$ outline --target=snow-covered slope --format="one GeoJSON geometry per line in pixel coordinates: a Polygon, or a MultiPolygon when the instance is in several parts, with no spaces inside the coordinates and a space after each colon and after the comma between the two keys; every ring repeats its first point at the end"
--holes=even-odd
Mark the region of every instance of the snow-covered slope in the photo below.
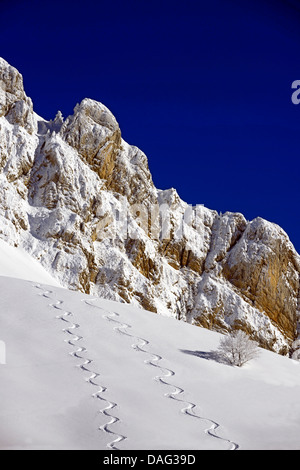
{"type": "MultiPolygon", "coordinates": [[[[220,334],[128,305],[97,298],[44,283],[43,275],[27,263],[27,274],[22,267],[22,252],[10,252],[12,264],[17,258],[21,263],[16,265],[16,278],[0,276],[0,339],[6,345],[6,365],[0,365],[0,449],[7,449],[189,449],[299,449],[300,417],[300,363],[262,349],[259,356],[240,369],[216,361],[213,353],[218,346],[220,334]]],[[[0,263],[1,274],[11,275],[11,271],[0,263]]]]}
{"type": "Polygon", "coordinates": [[[48,285],[59,287],[60,285],[58,281],[49,274],[49,272],[44,269],[41,264],[29,255],[25,250],[20,247],[16,247],[12,246],[0,239],[0,276],[3,276],[28,280],[37,280],[48,285]]]}

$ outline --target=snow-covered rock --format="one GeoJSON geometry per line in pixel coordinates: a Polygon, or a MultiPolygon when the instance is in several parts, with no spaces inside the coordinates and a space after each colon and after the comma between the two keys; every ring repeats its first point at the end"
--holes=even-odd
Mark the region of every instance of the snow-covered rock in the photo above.
{"type": "Polygon", "coordinates": [[[277,226],[259,218],[248,223],[242,214],[226,213],[222,215],[201,205],[192,207],[182,201],[175,189],[159,190],[154,186],[146,157],[142,151],[124,141],[117,120],[104,105],[87,98],[75,106],[74,114],[64,119],[59,111],[53,121],[47,121],[35,114],[31,100],[26,95],[21,74],[4,60],[0,58],[0,237],[9,243],[23,248],[65,287],[109,299],[130,303],[166,316],[171,316],[201,326],[222,331],[241,327],[263,346],[284,354],[291,353],[298,349],[299,281],[300,264],[299,257],[284,231],[277,226]]]}

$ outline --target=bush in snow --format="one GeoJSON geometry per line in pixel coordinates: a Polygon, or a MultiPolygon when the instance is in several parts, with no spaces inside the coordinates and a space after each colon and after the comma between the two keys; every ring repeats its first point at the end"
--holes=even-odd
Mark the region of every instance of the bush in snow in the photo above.
{"type": "Polygon", "coordinates": [[[225,336],[220,340],[219,349],[219,354],[228,362],[233,365],[240,367],[250,360],[257,356],[258,352],[258,347],[257,343],[253,341],[248,337],[246,333],[241,330],[237,330],[225,336]]]}

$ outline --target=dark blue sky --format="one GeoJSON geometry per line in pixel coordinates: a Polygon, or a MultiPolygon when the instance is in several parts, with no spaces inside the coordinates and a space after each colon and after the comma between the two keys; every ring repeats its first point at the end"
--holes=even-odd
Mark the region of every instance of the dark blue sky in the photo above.
{"type": "Polygon", "coordinates": [[[103,102],[116,116],[126,141],[140,148],[147,154],[155,185],[162,189],[174,187],[185,201],[192,204],[203,203],[209,208],[224,212],[228,210],[241,212],[249,219],[259,216],[278,224],[286,230],[296,248],[300,253],[299,190],[300,107],[291,103],[292,81],[300,79],[300,1],[255,0],[159,1],[154,0],[44,1],[1,0],[0,5],[1,24],[0,35],[0,55],[17,68],[23,74],[26,92],[33,99],[35,111],[47,119],[53,118],[59,108],[65,117],[71,113],[76,103],[87,97],[103,102]]]}

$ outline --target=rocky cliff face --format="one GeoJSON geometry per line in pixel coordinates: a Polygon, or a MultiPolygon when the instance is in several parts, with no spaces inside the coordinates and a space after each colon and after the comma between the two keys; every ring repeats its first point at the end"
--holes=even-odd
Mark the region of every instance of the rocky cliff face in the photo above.
{"type": "Polygon", "coordinates": [[[241,327],[263,346],[280,353],[298,355],[299,278],[300,268],[299,257],[284,231],[277,226],[259,218],[249,222],[241,214],[228,212],[221,215],[200,205],[193,208],[182,201],[174,189],[162,191],[154,187],[146,156],[137,148],[127,144],[122,138],[119,126],[115,118],[103,104],[86,99],[76,106],[73,115],[64,120],[60,111],[52,122],[45,121],[34,113],[32,103],[25,93],[21,74],[0,58],[0,236],[11,244],[22,246],[61,282],[63,286],[123,302],[130,302],[157,313],[167,315],[205,327],[223,331],[241,327]]]}

